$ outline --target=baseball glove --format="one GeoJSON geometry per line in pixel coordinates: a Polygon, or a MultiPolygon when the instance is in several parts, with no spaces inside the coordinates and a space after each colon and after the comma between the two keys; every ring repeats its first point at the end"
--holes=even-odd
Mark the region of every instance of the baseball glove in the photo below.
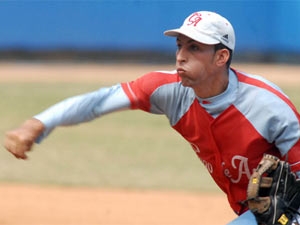
{"type": "Polygon", "coordinates": [[[300,180],[297,180],[295,174],[291,172],[290,167],[288,163],[280,160],[274,156],[265,154],[254,172],[250,178],[247,191],[247,203],[249,208],[254,214],[259,225],[291,225],[296,214],[298,214],[298,209],[300,205],[300,180]]]}

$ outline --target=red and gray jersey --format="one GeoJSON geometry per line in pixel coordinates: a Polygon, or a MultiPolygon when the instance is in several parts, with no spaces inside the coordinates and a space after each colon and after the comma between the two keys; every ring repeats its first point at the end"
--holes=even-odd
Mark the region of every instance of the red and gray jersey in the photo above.
{"type": "Polygon", "coordinates": [[[246,192],[249,178],[264,153],[274,154],[280,157],[286,155],[294,170],[300,170],[299,115],[287,96],[283,94],[278,87],[258,76],[254,76],[231,70],[229,86],[225,92],[218,96],[206,99],[201,99],[197,97],[192,89],[181,85],[180,79],[176,72],[152,72],[134,81],[121,84],[130,101],[132,109],[140,109],[152,113],[165,114],[168,118],[172,127],[188,141],[217,184],[227,195],[232,208],[239,214],[243,212],[243,206],[239,203],[246,199],[246,192]]]}
{"type": "Polygon", "coordinates": [[[141,77],[134,81],[100,89],[89,93],[69,98],[56,104],[43,112],[34,116],[45,124],[45,132],[37,139],[38,143],[49,134],[56,126],[71,125],[89,121],[111,112],[127,109],[139,109],[151,113],[166,115],[170,122],[170,125],[188,141],[217,184],[227,195],[230,204],[234,211],[239,214],[245,210],[240,202],[246,199],[246,193],[249,177],[265,153],[273,154],[288,160],[294,171],[300,171],[300,144],[299,115],[296,109],[288,98],[278,87],[261,77],[247,74],[230,69],[229,78],[229,84],[225,92],[215,97],[204,99],[198,98],[191,88],[182,86],[180,78],[175,71],[166,71],[152,72],[141,77]]]}

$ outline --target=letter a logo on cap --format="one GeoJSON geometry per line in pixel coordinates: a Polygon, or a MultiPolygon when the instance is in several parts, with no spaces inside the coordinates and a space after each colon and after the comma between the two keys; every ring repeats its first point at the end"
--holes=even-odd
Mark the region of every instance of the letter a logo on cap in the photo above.
{"type": "Polygon", "coordinates": [[[186,25],[192,25],[197,26],[198,22],[202,20],[201,15],[202,14],[195,12],[197,13],[192,14],[188,20],[190,22],[186,25]]]}
{"type": "Polygon", "coordinates": [[[230,41],[228,40],[229,38],[228,34],[226,34],[222,36],[222,40],[223,40],[227,43],[230,41]]]}

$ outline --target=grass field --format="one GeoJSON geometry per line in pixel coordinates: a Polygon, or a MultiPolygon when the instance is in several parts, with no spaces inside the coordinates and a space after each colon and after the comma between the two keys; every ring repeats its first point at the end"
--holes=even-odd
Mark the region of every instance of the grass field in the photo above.
{"type": "MultiPolygon", "coordinates": [[[[62,127],[57,129],[41,144],[35,146],[27,161],[17,160],[2,147],[0,153],[0,204],[1,212],[0,225],[88,225],[96,224],[111,225],[139,225],[143,224],[154,225],[168,224],[177,225],[187,224],[192,225],[200,224],[221,225],[236,217],[229,207],[225,196],[218,189],[188,144],[170,128],[164,116],[156,116],[137,111],[126,111],[105,116],[90,123],[83,124],[70,128],[62,127]]],[[[149,71],[174,68],[169,65],[148,65],[56,64],[0,63],[0,88],[1,102],[0,133],[3,140],[5,131],[12,129],[28,118],[64,98],[89,91],[121,81],[131,80],[149,71]]],[[[257,65],[246,64],[235,66],[252,74],[260,74],[279,85],[290,97],[298,109],[300,109],[299,87],[300,83],[300,67],[287,65],[257,65]]]]}
{"type": "MultiPolygon", "coordinates": [[[[138,111],[128,111],[120,113],[115,113],[96,120],[91,123],[83,124],[70,128],[59,128],[47,139],[40,145],[35,146],[34,151],[29,156],[29,162],[23,162],[15,159],[3,149],[0,152],[0,181],[7,182],[39,183],[57,185],[69,185],[131,188],[162,189],[175,189],[199,191],[219,191],[208,174],[187,143],[169,127],[168,122],[164,116],[151,115],[138,111]]],[[[144,67],[135,70],[131,65],[125,65],[121,76],[116,75],[117,70],[113,67],[106,73],[97,75],[97,69],[102,65],[92,65],[90,70],[88,66],[70,65],[71,70],[67,70],[65,65],[52,66],[46,64],[43,71],[39,67],[44,66],[38,64],[28,71],[23,68],[31,68],[33,65],[19,65],[23,70],[17,67],[7,76],[3,75],[0,83],[1,105],[1,135],[7,130],[19,125],[25,119],[44,109],[54,103],[67,97],[93,90],[125,80],[133,79],[146,69],[157,69],[144,67]],[[37,69],[45,72],[37,74],[37,69]]],[[[290,81],[288,76],[287,77],[282,87],[299,109],[300,107],[299,84],[290,81]]],[[[4,64],[1,68],[5,71],[14,66],[4,64]]],[[[250,69],[245,65],[246,69],[250,69]]]]}

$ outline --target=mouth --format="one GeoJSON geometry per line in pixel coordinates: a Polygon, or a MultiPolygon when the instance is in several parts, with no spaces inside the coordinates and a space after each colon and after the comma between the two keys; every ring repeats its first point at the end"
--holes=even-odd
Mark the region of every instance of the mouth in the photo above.
{"type": "Polygon", "coordinates": [[[177,73],[180,75],[185,73],[186,71],[182,68],[177,68],[177,73]]]}

